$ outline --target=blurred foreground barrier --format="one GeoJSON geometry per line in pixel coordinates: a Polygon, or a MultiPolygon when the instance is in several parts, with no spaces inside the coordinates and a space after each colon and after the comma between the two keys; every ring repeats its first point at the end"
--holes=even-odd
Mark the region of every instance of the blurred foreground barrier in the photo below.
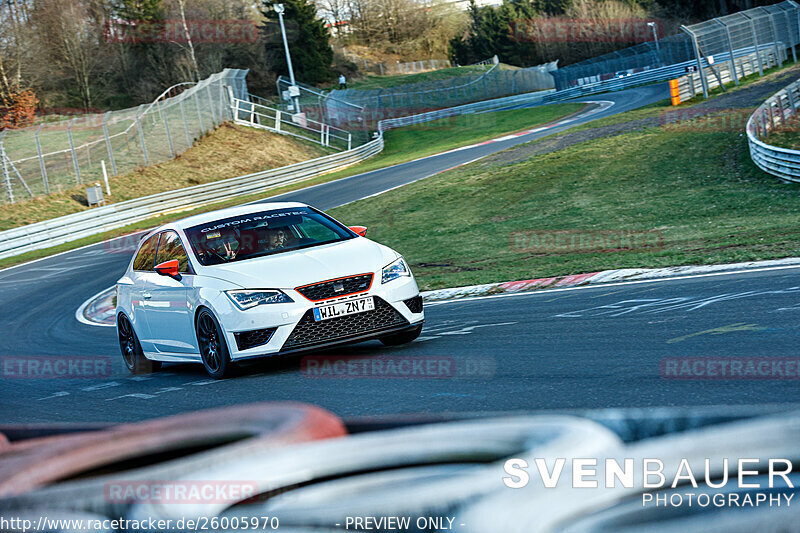
{"type": "MultiPolygon", "coordinates": [[[[267,517],[287,533],[343,531],[352,517],[407,517],[412,523],[402,531],[456,530],[469,532],[628,533],[643,531],[662,533],[798,531],[799,506],[644,505],[645,498],[673,501],[688,492],[726,498],[777,496],[785,500],[799,491],[800,473],[788,471],[784,463],[770,464],[770,459],[800,463],[800,411],[762,415],[771,409],[718,409],[721,417],[740,416],[736,421],[717,423],[715,417],[695,421],[687,408],[671,410],[677,419],[670,433],[667,409],[600,410],[583,417],[555,414],[479,418],[372,431],[313,442],[290,436],[271,441],[269,431],[252,437],[254,430],[286,425],[269,423],[268,407],[314,410],[298,404],[257,404],[264,414],[250,417],[233,407],[104,430],[97,435],[129,431],[134,426],[156,432],[168,422],[210,426],[206,431],[194,430],[201,440],[186,440],[182,450],[174,433],[172,453],[136,454],[140,465],[118,460],[107,469],[72,469],[72,476],[83,476],[0,500],[0,516],[54,516],[88,512],[134,520],[172,520],[170,529],[183,529],[178,520],[209,518],[209,530],[240,530],[253,519],[267,517]],[[228,487],[248,483],[252,490],[246,493],[195,496],[135,491],[129,495],[116,495],[114,488],[154,488],[228,487]],[[521,480],[503,467],[510,457],[527,461],[530,480],[520,488],[509,488],[503,480],[521,480]],[[658,460],[666,481],[655,487],[644,484],[644,461],[658,460]],[[634,466],[630,482],[606,487],[607,473],[630,462],[634,466]],[[574,488],[575,479],[587,474],[573,460],[594,460],[587,479],[599,482],[596,488],[574,488]],[[760,484],[760,489],[738,486],[739,459],[747,459],[745,482],[760,484]],[[235,431],[214,431],[211,426],[232,428],[239,412],[244,440],[234,440],[235,431]],[[544,478],[533,464],[542,459],[556,486],[544,488],[544,478]],[[630,437],[640,434],[640,439],[625,443],[615,429],[630,437]],[[699,485],[693,487],[685,473],[692,472],[699,485]],[[207,446],[210,434],[225,438],[207,446]],[[680,484],[670,485],[681,473],[680,484]],[[564,459],[562,469],[554,464],[564,459]]],[[[328,423],[331,430],[313,437],[342,435],[341,423],[323,410],[316,410],[317,419],[300,417],[304,424],[328,423]]],[[[22,454],[69,438],[56,436],[18,447],[22,454]]],[[[0,466],[16,457],[16,452],[0,452],[0,466]]],[[[139,436],[121,439],[136,449],[139,436]]],[[[387,531],[399,529],[385,524],[370,530],[387,531]]],[[[696,408],[702,419],[714,409],[696,408]]]]}
{"type": "MultiPolygon", "coordinates": [[[[296,489],[263,505],[256,504],[231,508],[231,515],[260,516],[277,516],[282,524],[302,526],[331,527],[353,515],[386,516],[405,513],[418,514],[446,510],[467,499],[485,494],[502,485],[503,463],[506,458],[518,455],[580,457],[613,453],[621,448],[622,443],[612,432],[590,421],[564,416],[528,416],[454,422],[360,434],[287,448],[255,452],[245,457],[229,453],[198,470],[187,471],[183,479],[236,480],[246,478],[256,480],[260,494],[296,489]],[[448,464],[464,467],[456,472],[440,468],[448,464]],[[359,478],[348,478],[354,474],[374,472],[359,478]],[[300,484],[312,485],[309,489],[296,488],[300,484]],[[409,473],[400,470],[409,467],[416,469],[409,473]]],[[[198,504],[170,505],[158,501],[135,506],[128,518],[157,517],[167,519],[213,516],[223,512],[229,505],[214,502],[198,504]]]]}
{"type": "MultiPolygon", "coordinates": [[[[230,455],[240,458],[259,452],[308,441],[343,436],[347,431],[338,417],[318,407],[298,403],[278,402],[229,407],[117,426],[103,431],[46,437],[21,441],[0,452],[0,498],[0,509],[17,509],[44,506],[105,513],[115,512],[126,507],[124,489],[139,488],[133,485],[120,487],[120,497],[111,492],[107,483],[112,479],[155,481],[173,479],[207,465],[216,450],[223,449],[230,455]]],[[[242,485],[249,483],[252,478],[244,474],[242,485]]]]}

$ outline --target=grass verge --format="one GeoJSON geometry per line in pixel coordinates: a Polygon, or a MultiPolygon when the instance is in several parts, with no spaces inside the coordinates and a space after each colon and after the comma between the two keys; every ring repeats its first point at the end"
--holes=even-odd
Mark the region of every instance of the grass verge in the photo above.
{"type": "MultiPolygon", "coordinates": [[[[295,184],[275,189],[266,193],[244,196],[185,212],[157,217],[135,224],[61,245],[0,260],[0,268],[4,268],[156,226],[163,223],[195,214],[258,200],[317,184],[415,159],[457,147],[557,120],[582,108],[584,104],[558,104],[527,109],[452,118],[416,126],[392,130],[386,134],[386,146],[383,152],[367,161],[347,169],[295,184]]],[[[174,165],[174,172],[179,174],[183,165],[189,160],[187,151],[179,158],[159,166],[174,165]]],[[[207,149],[209,145],[205,139],[194,147],[198,152],[207,149]]],[[[212,169],[200,167],[205,175],[213,175],[212,169]]],[[[11,215],[0,215],[0,221],[9,220],[11,215]]],[[[31,213],[35,213],[35,201],[31,201],[31,213]]],[[[246,128],[241,129],[259,134],[263,132],[246,128]]],[[[215,157],[220,157],[219,153],[215,149],[215,157]]]]}
{"type": "Polygon", "coordinates": [[[424,289],[589,272],[615,268],[720,263],[800,255],[800,231],[796,223],[800,210],[800,184],[783,184],[758,169],[749,158],[746,137],[739,130],[715,131],[686,124],[681,127],[654,127],[586,142],[510,165],[492,157],[332,211],[337,218],[370,227],[370,236],[405,254],[424,289]],[[635,245],[622,241],[618,247],[604,235],[644,231],[659,238],[635,245]],[[576,245],[573,237],[554,246],[555,238],[563,235],[587,239],[576,245]]]}

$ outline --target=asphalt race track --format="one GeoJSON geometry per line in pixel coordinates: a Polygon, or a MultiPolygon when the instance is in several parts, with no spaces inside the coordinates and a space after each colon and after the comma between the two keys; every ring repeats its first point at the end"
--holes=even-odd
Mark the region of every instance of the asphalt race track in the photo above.
{"type": "MultiPolygon", "coordinates": [[[[353,356],[357,368],[365,368],[376,359],[386,365],[409,361],[426,370],[417,378],[312,375],[323,370],[326,359],[304,360],[300,357],[257,361],[243,368],[236,377],[220,381],[209,380],[200,365],[166,365],[158,374],[132,377],[123,366],[114,328],[85,325],[75,320],[75,311],[88,297],[114,284],[129,261],[129,254],[117,253],[102,243],[0,272],[0,363],[10,357],[36,355],[105,357],[112,362],[111,375],[103,379],[17,379],[5,372],[0,378],[0,422],[130,421],[210,407],[266,400],[294,400],[318,404],[341,416],[434,412],[468,412],[574,408],[785,403],[800,400],[796,379],[676,379],[669,372],[674,357],[795,357],[800,343],[800,268],[794,268],[553,291],[434,304],[426,307],[426,328],[418,341],[406,346],[387,349],[375,341],[314,355],[353,356]]],[[[427,158],[282,195],[281,199],[301,201],[327,209],[390,189],[559,130],[554,129],[427,158]]],[[[590,100],[612,100],[616,105],[590,118],[601,118],[666,98],[666,86],[658,85],[598,96],[590,100]]]]}

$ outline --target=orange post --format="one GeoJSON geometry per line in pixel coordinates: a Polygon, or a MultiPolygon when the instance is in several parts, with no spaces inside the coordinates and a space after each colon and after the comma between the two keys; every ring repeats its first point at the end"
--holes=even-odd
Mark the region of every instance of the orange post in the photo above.
{"type": "Polygon", "coordinates": [[[679,105],[681,102],[680,98],[679,79],[673,79],[669,81],[670,90],[671,98],[671,102],[673,106],[679,105]]]}

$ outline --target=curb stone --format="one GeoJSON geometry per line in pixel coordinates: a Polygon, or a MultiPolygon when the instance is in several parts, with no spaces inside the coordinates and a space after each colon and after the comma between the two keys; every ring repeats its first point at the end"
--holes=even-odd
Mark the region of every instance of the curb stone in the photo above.
{"type": "Polygon", "coordinates": [[[502,282],[425,291],[421,293],[425,302],[434,302],[498,294],[530,292],[543,289],[563,288],[616,282],[659,279],[682,276],[786,266],[800,265],[800,258],[788,258],[776,260],[755,261],[713,265],[689,265],[648,269],[642,268],[615,269],[592,273],[526,280],[502,282]]]}

